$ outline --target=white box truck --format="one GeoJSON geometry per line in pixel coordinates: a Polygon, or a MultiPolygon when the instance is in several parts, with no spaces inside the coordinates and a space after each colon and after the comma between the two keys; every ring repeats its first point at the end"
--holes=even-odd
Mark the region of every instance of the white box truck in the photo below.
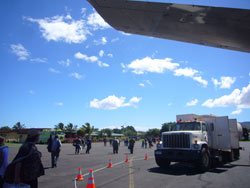
{"type": "Polygon", "coordinates": [[[236,119],[229,119],[228,116],[203,115],[189,114],[185,114],[183,115],[177,115],[176,118],[177,122],[174,127],[172,127],[171,131],[166,132],[162,132],[161,143],[157,144],[157,148],[155,151],[155,159],[158,166],[165,168],[169,166],[171,162],[191,162],[195,164],[203,171],[209,170],[212,161],[217,160],[221,162],[226,160],[230,161],[239,159],[240,153],[240,149],[239,141],[242,134],[242,128],[236,119]]]}

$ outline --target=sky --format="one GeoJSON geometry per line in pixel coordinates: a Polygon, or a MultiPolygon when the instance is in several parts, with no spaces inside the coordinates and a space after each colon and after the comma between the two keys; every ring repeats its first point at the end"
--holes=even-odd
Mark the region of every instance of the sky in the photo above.
{"type": "MultiPolygon", "coordinates": [[[[169,40],[124,33],[116,30],[107,24],[86,0],[0,0],[0,19],[1,27],[0,34],[0,127],[5,126],[11,127],[19,121],[28,128],[52,128],[61,121],[65,124],[71,123],[80,126],[88,122],[96,128],[119,128],[123,126],[134,126],[136,130],[145,131],[151,128],[161,128],[162,123],[176,121],[176,115],[193,113],[198,115],[211,114],[236,118],[239,122],[250,121],[250,53],[239,52],[169,40]]],[[[250,2],[246,0],[237,1],[233,0],[191,0],[173,0],[164,2],[209,5],[250,9],[250,2]]]]}

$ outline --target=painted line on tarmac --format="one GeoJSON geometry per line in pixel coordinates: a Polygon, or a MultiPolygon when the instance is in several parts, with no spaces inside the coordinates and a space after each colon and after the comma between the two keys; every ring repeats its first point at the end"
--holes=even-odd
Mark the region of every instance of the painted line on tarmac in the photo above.
{"type": "MultiPolygon", "coordinates": [[[[131,163],[133,161],[144,160],[144,158],[132,159],[136,157],[133,157],[131,158],[129,163],[131,163]]],[[[109,167],[107,166],[100,168],[92,171],[94,172],[94,173],[105,169],[109,167]]],[[[125,163],[125,161],[120,161],[122,162],[115,163],[111,166],[117,166],[117,165],[125,163]]],[[[88,176],[89,174],[90,173],[86,173],[81,176],[88,176]]],[[[154,158],[152,157],[147,157],[150,158],[154,158]]]]}
{"type": "Polygon", "coordinates": [[[132,157],[129,164],[129,188],[134,188],[134,183],[133,168],[132,167],[133,157],[132,157]]]}

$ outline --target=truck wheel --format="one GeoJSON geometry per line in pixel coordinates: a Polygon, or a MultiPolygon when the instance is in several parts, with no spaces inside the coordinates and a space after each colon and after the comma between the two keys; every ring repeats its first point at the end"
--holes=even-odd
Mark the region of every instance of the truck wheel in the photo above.
{"type": "Polygon", "coordinates": [[[165,169],[169,167],[171,162],[171,161],[161,158],[157,157],[155,159],[157,164],[160,168],[165,169]]]}
{"type": "Polygon", "coordinates": [[[202,148],[200,162],[199,166],[200,170],[204,172],[208,170],[209,170],[211,162],[209,153],[206,148],[202,148]]]}

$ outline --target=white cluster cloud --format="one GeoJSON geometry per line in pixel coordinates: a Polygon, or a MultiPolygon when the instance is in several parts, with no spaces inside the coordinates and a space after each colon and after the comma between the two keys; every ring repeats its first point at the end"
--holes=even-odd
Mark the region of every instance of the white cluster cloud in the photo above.
{"type": "Polygon", "coordinates": [[[125,102],[126,98],[127,97],[121,97],[119,98],[114,95],[110,96],[108,96],[108,97],[104,99],[99,101],[99,100],[95,98],[94,100],[90,102],[90,107],[93,108],[103,109],[108,110],[112,110],[117,109],[123,107],[135,106],[138,102],[139,103],[142,98],[134,97],[131,98],[127,103],[125,102]]]}
{"type": "Polygon", "coordinates": [[[95,13],[90,14],[87,19],[87,24],[92,26],[93,30],[105,29],[110,28],[109,24],[106,22],[105,21],[97,12],[93,12],[95,13]]]}
{"type": "Polygon", "coordinates": [[[236,78],[232,77],[226,77],[222,76],[220,79],[221,81],[216,80],[218,79],[212,78],[212,80],[213,84],[217,87],[218,86],[220,86],[220,88],[227,88],[227,89],[231,88],[231,85],[234,84],[235,80],[236,82],[236,78]]]}
{"type": "Polygon", "coordinates": [[[143,83],[139,83],[139,86],[144,87],[145,87],[145,84],[143,83]]]}
{"type": "Polygon", "coordinates": [[[24,48],[22,44],[12,44],[10,45],[13,53],[19,57],[19,58],[17,59],[22,61],[27,60],[30,55],[30,52],[26,49],[24,48]]]}
{"type": "Polygon", "coordinates": [[[35,94],[35,91],[34,90],[29,90],[29,94],[33,94],[31,95],[35,94]]]}
{"type": "Polygon", "coordinates": [[[178,76],[193,77],[198,71],[191,68],[178,68],[180,69],[175,69],[174,71],[174,75],[177,76],[178,76]]]}
{"type": "Polygon", "coordinates": [[[193,106],[197,105],[198,101],[198,99],[195,99],[189,102],[187,102],[186,106],[193,106]]]}
{"type": "Polygon", "coordinates": [[[60,72],[60,71],[53,68],[49,68],[48,71],[54,73],[59,74],[60,72]]]}
{"type": "Polygon", "coordinates": [[[107,38],[105,37],[103,37],[99,40],[95,40],[93,41],[95,45],[98,45],[96,46],[101,45],[105,45],[107,42],[107,38]]]}
{"type": "Polygon", "coordinates": [[[88,57],[88,56],[79,52],[78,51],[75,55],[75,58],[85,60],[83,61],[92,62],[97,62],[98,61],[98,57],[96,56],[92,56],[88,57]]]}
{"type": "Polygon", "coordinates": [[[74,56],[76,57],[74,58],[80,59],[85,61],[94,63],[95,62],[97,63],[99,67],[109,67],[109,64],[101,62],[98,58],[97,56],[90,56],[90,57],[86,55],[79,52],[77,52],[74,56]]]}
{"type": "Polygon", "coordinates": [[[80,80],[81,79],[84,77],[80,74],[76,72],[73,73],[71,73],[70,76],[80,80]]]}
{"type": "Polygon", "coordinates": [[[58,64],[63,65],[61,66],[69,67],[71,63],[70,59],[66,59],[66,61],[62,61],[64,60],[58,62],[58,64]]]}
{"type": "Polygon", "coordinates": [[[63,106],[65,104],[62,102],[56,102],[55,105],[58,106],[63,106]]]}
{"type": "MultiPolygon", "coordinates": [[[[132,72],[136,74],[143,74],[147,72],[156,73],[163,73],[167,70],[173,70],[180,65],[176,63],[172,63],[170,58],[160,59],[151,59],[150,57],[146,57],[142,59],[136,59],[126,66],[129,69],[133,69],[132,72]]],[[[122,66],[125,67],[124,63],[122,66]]]]}
{"type": "Polygon", "coordinates": [[[196,70],[191,68],[178,68],[180,65],[177,63],[173,63],[171,58],[159,59],[153,59],[150,57],[146,57],[142,59],[137,59],[131,62],[130,64],[126,65],[122,63],[121,65],[123,69],[123,72],[126,72],[126,69],[132,69],[132,72],[136,74],[144,74],[148,72],[155,73],[163,73],[168,70],[173,72],[175,76],[182,76],[189,77],[196,81],[200,83],[205,87],[208,85],[208,82],[202,78],[199,74],[199,71],[196,70]]]}
{"type": "Polygon", "coordinates": [[[91,34],[86,26],[84,21],[80,20],[76,21],[72,19],[70,15],[69,14],[66,16],[56,16],[49,18],[40,19],[36,19],[24,17],[24,19],[29,20],[27,21],[38,23],[43,36],[46,40],[51,41],[51,40],[56,41],[63,41],[67,43],[81,43],[87,39],[87,34],[91,34]]]}
{"type": "Polygon", "coordinates": [[[111,40],[112,43],[118,41],[120,39],[118,37],[111,40]]]}
{"type": "Polygon", "coordinates": [[[45,63],[47,62],[47,58],[33,58],[29,60],[32,62],[45,63]]]}
{"type": "Polygon", "coordinates": [[[47,58],[31,58],[31,53],[26,49],[25,49],[23,45],[19,43],[20,44],[12,44],[10,45],[12,52],[13,53],[19,57],[18,60],[22,61],[27,60],[29,60],[31,62],[46,63],[47,62],[47,58]]]}
{"type": "Polygon", "coordinates": [[[177,76],[182,76],[189,77],[196,81],[200,83],[205,87],[206,87],[208,83],[207,81],[202,79],[202,77],[197,75],[197,73],[198,73],[200,72],[194,69],[190,68],[185,67],[187,68],[183,68],[175,69],[174,71],[174,75],[177,76]]]}
{"type": "Polygon", "coordinates": [[[241,113],[241,109],[246,108],[250,108],[250,83],[247,87],[243,87],[242,90],[238,89],[233,90],[233,91],[231,94],[222,96],[222,97],[215,99],[209,99],[205,101],[202,105],[203,106],[211,108],[216,107],[221,107],[236,106],[237,108],[237,110],[233,112],[234,114],[241,113]]]}
{"type": "Polygon", "coordinates": [[[139,86],[143,87],[147,87],[146,86],[145,84],[152,86],[152,84],[149,80],[145,80],[143,81],[144,83],[140,83],[139,86]]]}
{"type": "Polygon", "coordinates": [[[102,50],[99,51],[99,56],[102,57],[103,57],[104,53],[104,51],[102,50]]]}
{"type": "Polygon", "coordinates": [[[106,55],[111,58],[113,58],[113,54],[109,53],[106,55]]]}

